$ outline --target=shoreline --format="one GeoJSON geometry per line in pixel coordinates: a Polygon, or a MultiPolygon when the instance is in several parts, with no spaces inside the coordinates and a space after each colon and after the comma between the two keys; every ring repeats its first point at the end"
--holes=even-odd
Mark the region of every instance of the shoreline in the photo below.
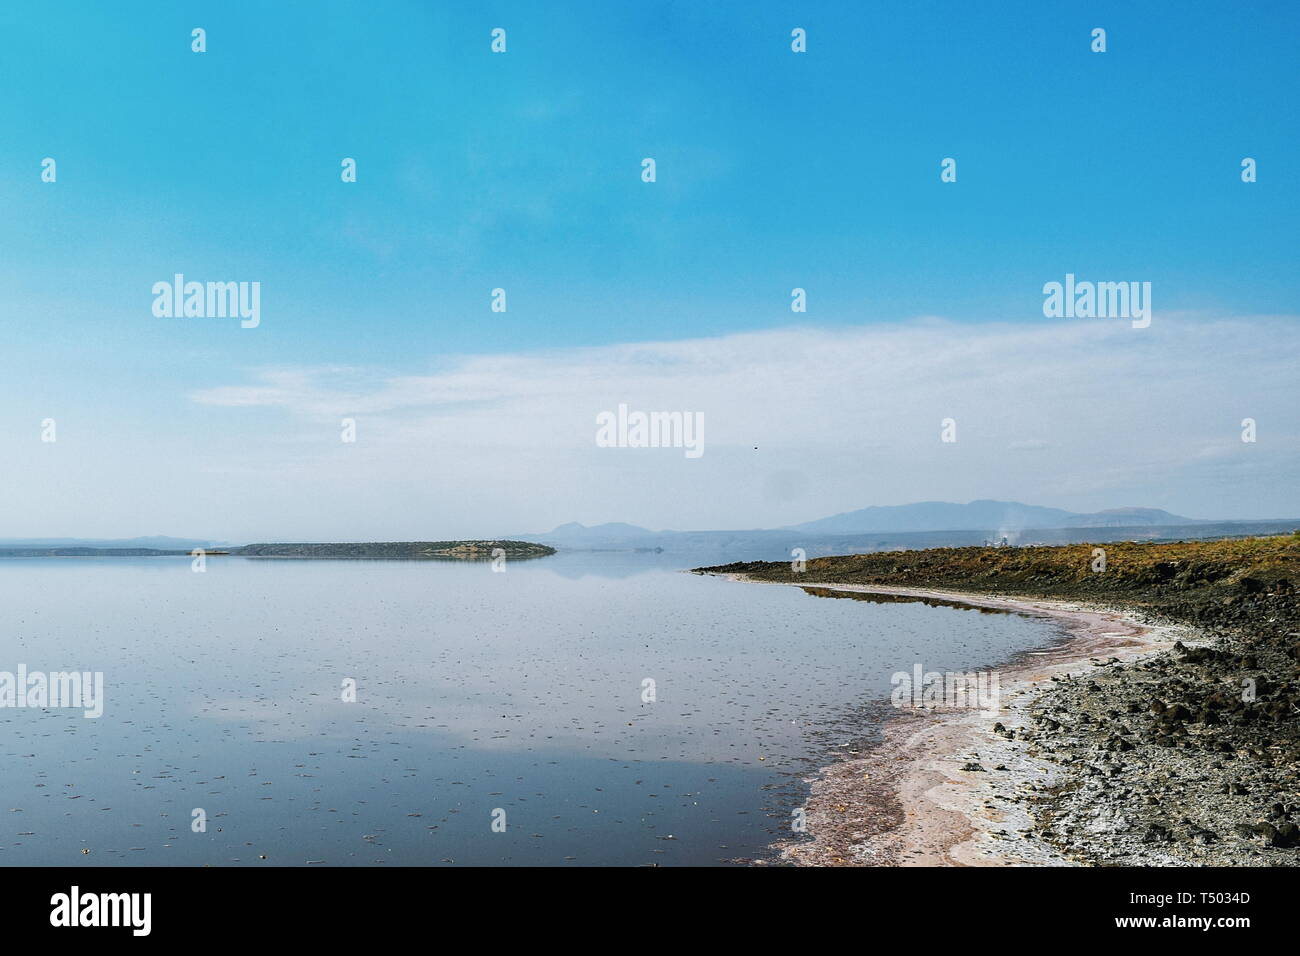
{"type": "Polygon", "coordinates": [[[1199,645],[1205,638],[1192,626],[1150,623],[1131,610],[1069,601],[1017,596],[1007,597],[944,589],[824,582],[767,582],[742,573],[726,573],[726,579],[749,584],[771,584],[943,600],[1051,619],[1063,628],[1059,641],[1015,654],[1001,662],[971,663],[970,669],[993,669],[999,674],[1000,711],[899,709],[883,726],[881,740],[864,753],[842,754],[813,777],[804,807],[807,836],[773,843],[777,863],[802,866],[956,866],[1079,865],[1059,849],[1043,840],[1030,808],[1036,797],[1065,782],[1062,766],[1030,753],[1024,738],[1032,732],[1031,706],[1060,680],[1172,650],[1176,641],[1199,645]]]}

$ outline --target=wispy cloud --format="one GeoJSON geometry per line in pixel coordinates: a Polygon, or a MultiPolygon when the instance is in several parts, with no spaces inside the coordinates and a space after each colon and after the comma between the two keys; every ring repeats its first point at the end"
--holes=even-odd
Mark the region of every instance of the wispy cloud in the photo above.
{"type": "Polygon", "coordinates": [[[499,529],[503,514],[537,528],[554,519],[624,519],[671,527],[776,524],[871,504],[930,498],[1014,497],[1073,508],[1153,504],[1208,516],[1283,512],[1296,478],[1296,424],[1288,383],[1300,331],[1293,319],[1204,319],[1166,314],[1145,331],[1105,320],[976,326],[933,319],[836,329],[802,327],[709,338],[453,358],[425,375],[349,368],[272,368],[254,372],[248,381],[198,390],[194,402],[231,409],[280,409],[297,448],[293,460],[265,461],[266,467],[309,475],[318,486],[385,485],[402,475],[429,474],[465,503],[459,514],[499,529]],[[595,448],[595,415],[620,403],[646,410],[702,411],[707,422],[705,456],[689,463],[669,451],[595,448]],[[335,435],[340,417],[357,417],[359,441],[341,453],[335,435]],[[1261,422],[1258,444],[1241,444],[1238,423],[1247,415],[1261,422]],[[940,422],[956,419],[957,443],[939,442],[940,422]],[[533,475],[528,481],[501,482],[501,471],[523,468],[533,475]],[[1224,487],[1251,499],[1223,500],[1224,487]]]}

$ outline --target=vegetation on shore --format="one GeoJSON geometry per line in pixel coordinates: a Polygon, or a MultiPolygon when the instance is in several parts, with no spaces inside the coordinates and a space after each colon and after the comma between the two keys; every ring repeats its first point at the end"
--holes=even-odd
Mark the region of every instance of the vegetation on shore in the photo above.
{"type": "Polygon", "coordinates": [[[1257,611],[1258,599],[1293,607],[1300,576],[1300,534],[1227,540],[1166,543],[1131,542],[1031,547],[971,547],[889,552],[807,559],[805,571],[793,571],[791,562],[744,562],[698,569],[703,572],[743,573],[757,580],[907,586],[1099,601],[1118,601],[1183,622],[1235,620],[1242,617],[1229,610],[1240,602],[1257,611]],[[1096,570],[1099,550],[1104,552],[1104,570],[1096,570]]]}

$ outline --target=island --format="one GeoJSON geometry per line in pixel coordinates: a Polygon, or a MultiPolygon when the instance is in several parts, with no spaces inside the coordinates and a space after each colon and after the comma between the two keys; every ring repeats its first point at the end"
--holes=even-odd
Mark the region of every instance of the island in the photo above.
{"type": "MultiPolygon", "coordinates": [[[[452,540],[446,541],[329,543],[259,543],[230,548],[199,549],[207,556],[231,556],[269,558],[429,559],[460,560],[489,560],[501,556],[509,560],[521,560],[555,555],[555,549],[545,545],[515,540],[452,540]]],[[[67,547],[30,548],[0,548],[0,557],[22,558],[43,557],[143,557],[190,556],[194,551],[171,549],[67,547]]]]}
{"type": "Polygon", "coordinates": [[[514,540],[462,540],[454,541],[336,543],[269,543],[253,544],[231,549],[231,555],[247,557],[336,558],[377,558],[400,559],[436,558],[470,560],[487,560],[504,555],[508,559],[521,559],[541,557],[554,554],[555,550],[549,546],[514,540]]]}

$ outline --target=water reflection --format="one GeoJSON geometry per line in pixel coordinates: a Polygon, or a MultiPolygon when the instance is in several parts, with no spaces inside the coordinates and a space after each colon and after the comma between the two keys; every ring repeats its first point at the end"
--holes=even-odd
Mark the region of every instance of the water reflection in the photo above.
{"type": "Polygon", "coordinates": [[[963,610],[972,610],[984,614],[1003,615],[1019,612],[968,603],[960,600],[917,595],[907,595],[879,592],[848,590],[825,587],[802,586],[801,590],[812,596],[826,598],[844,598],[876,604],[921,604],[932,607],[942,607],[963,610]]]}
{"type": "Polygon", "coordinates": [[[0,669],[87,670],[105,673],[105,715],[94,721],[68,710],[0,709],[5,768],[0,782],[0,865],[254,865],[470,863],[714,863],[759,855],[788,824],[811,772],[844,748],[860,746],[876,734],[891,675],[919,660],[940,671],[990,663],[1051,640],[1048,625],[1022,616],[955,614],[954,602],[876,600],[818,588],[857,600],[805,602],[799,591],[679,572],[691,562],[643,554],[571,553],[509,564],[504,574],[478,562],[216,559],[194,574],[189,558],[14,559],[0,563],[0,597],[8,625],[0,634],[0,669]],[[490,829],[496,808],[508,814],[506,834],[490,829]],[[190,829],[194,809],[205,810],[207,830],[190,829]],[[344,680],[356,681],[356,702],[343,700],[344,680]],[[644,699],[645,679],[654,680],[654,700],[644,699]]]}

